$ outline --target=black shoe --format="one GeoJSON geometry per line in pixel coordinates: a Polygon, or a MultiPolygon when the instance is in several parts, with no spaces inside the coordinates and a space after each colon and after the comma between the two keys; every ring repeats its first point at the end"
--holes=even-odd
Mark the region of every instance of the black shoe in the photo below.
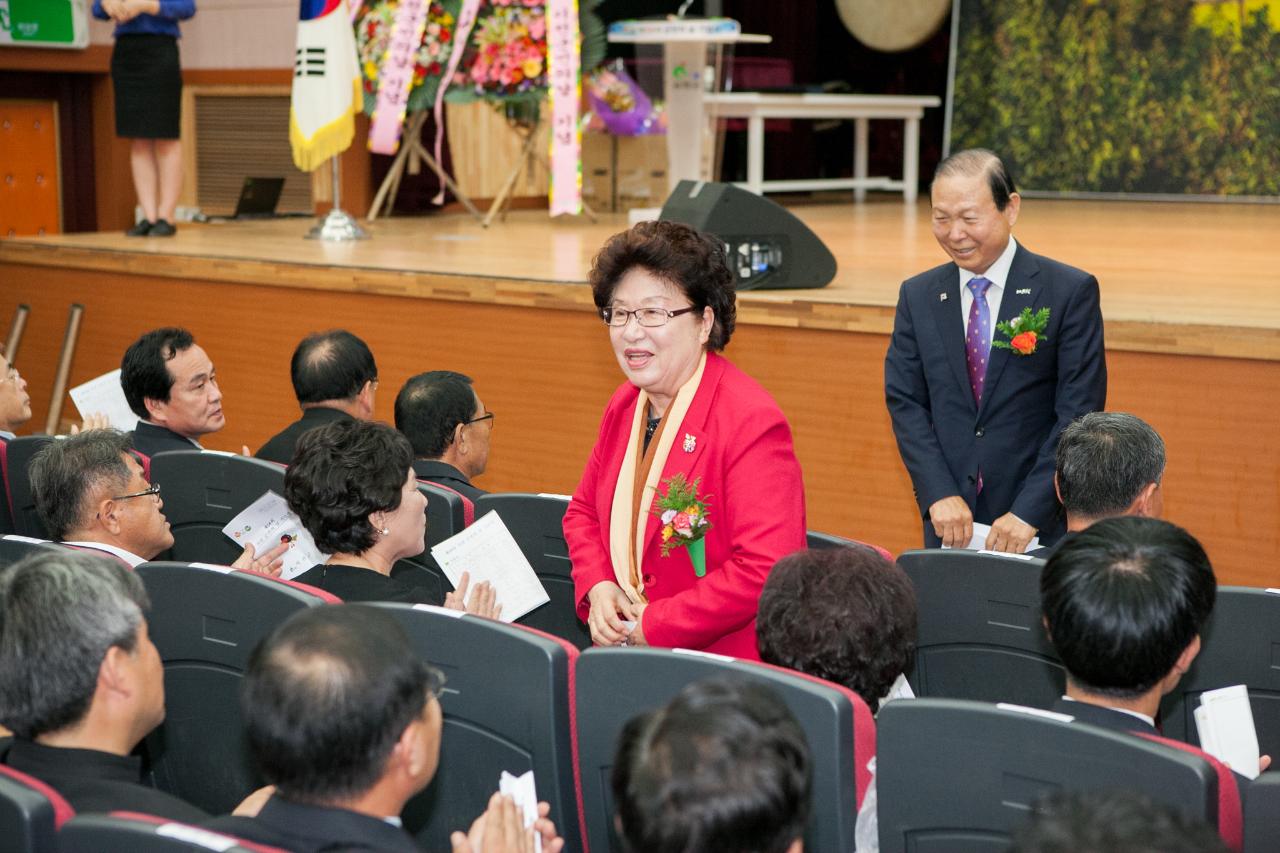
{"type": "Polygon", "coordinates": [[[176,227],[165,219],[159,219],[151,226],[147,236],[158,237],[172,237],[176,232],[176,227]]]}
{"type": "Polygon", "coordinates": [[[156,224],[143,219],[125,232],[126,236],[133,237],[139,237],[148,236],[153,230],[156,224]]]}

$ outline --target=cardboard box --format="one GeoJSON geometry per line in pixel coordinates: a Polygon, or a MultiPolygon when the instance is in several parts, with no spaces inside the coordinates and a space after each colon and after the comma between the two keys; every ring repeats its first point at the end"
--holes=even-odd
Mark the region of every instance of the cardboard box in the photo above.
{"type": "Polygon", "coordinates": [[[582,149],[583,198],[599,211],[624,212],[637,207],[660,207],[668,196],[668,167],[665,135],[654,135],[631,137],[616,137],[608,134],[584,133],[582,149]]]}

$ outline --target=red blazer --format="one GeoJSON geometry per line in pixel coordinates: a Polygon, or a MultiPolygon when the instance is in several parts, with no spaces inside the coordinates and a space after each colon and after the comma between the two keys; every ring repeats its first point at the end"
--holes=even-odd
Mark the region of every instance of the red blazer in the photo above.
{"type": "MultiPolygon", "coordinates": [[[[666,559],[660,554],[659,518],[650,515],[646,529],[642,570],[646,597],[650,603],[643,616],[643,633],[650,646],[699,649],[758,661],[755,627],[759,596],[769,572],[779,558],[806,547],[806,523],[803,483],[788,424],[778,406],[761,386],[721,356],[710,353],[695,397],[679,429],[660,480],[681,472],[691,481],[700,477],[699,495],[708,497],[711,528],[706,537],[706,575],[697,579],[686,549],[677,547],[666,559]],[[695,437],[693,452],[683,451],[685,433],[695,437]]],[[[564,531],[572,563],[578,616],[585,621],[590,609],[587,594],[599,581],[617,581],[610,558],[609,529],[612,503],[640,390],[627,382],[616,391],[604,412],[598,440],[564,518],[564,531]]]]}

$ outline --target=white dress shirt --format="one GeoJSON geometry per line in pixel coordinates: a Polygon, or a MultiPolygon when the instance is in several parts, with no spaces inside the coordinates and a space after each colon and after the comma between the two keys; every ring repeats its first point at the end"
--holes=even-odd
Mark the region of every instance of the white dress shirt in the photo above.
{"type": "MultiPolygon", "coordinates": [[[[981,277],[993,282],[985,293],[990,313],[987,343],[989,350],[994,334],[1004,290],[1017,246],[1015,239],[1011,234],[1008,243],[1003,252],[981,277]]],[[[970,312],[974,297],[967,283],[980,275],[962,268],[959,271],[959,282],[962,316],[967,336],[970,312]]]]}
{"type": "Polygon", "coordinates": [[[143,563],[147,560],[123,549],[105,543],[88,541],[66,541],[61,544],[105,551],[116,556],[134,568],[143,563]]]}

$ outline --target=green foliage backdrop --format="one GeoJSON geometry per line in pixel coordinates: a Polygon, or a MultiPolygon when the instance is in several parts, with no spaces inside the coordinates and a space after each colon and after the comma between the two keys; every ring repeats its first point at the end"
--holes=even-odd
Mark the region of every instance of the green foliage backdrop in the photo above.
{"type": "Polygon", "coordinates": [[[1183,0],[963,0],[960,5],[950,149],[989,147],[1007,158],[1023,188],[1043,191],[1280,196],[1280,2],[1265,0],[1226,3],[1183,0]]]}

